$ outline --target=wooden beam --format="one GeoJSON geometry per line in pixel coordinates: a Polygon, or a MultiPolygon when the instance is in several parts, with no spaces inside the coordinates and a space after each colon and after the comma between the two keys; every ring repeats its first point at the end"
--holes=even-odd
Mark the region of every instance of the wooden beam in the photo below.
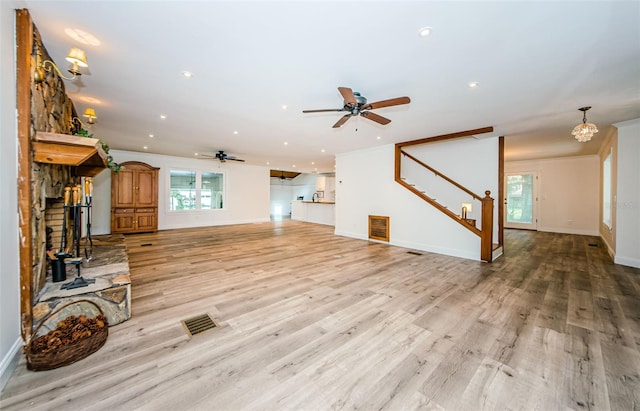
{"type": "Polygon", "coordinates": [[[18,192],[20,279],[21,332],[22,338],[26,341],[30,338],[32,330],[32,278],[33,274],[32,223],[32,186],[31,138],[30,134],[31,126],[31,60],[33,41],[33,25],[28,9],[16,10],[16,71],[17,81],[16,85],[17,103],[18,165],[18,192]]]}
{"type": "Polygon", "coordinates": [[[432,142],[458,138],[493,132],[493,126],[487,127],[471,130],[464,131],[448,134],[430,137],[399,143],[396,144],[397,147],[403,147],[422,144],[432,142]]]}

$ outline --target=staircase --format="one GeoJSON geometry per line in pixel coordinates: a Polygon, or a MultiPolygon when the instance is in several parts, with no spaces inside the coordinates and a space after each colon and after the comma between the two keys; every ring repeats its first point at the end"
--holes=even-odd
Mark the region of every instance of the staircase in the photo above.
{"type": "Polygon", "coordinates": [[[414,156],[402,149],[409,146],[445,140],[470,136],[494,131],[492,127],[466,131],[396,144],[395,149],[395,181],[472,233],[480,238],[480,260],[490,262],[502,253],[502,244],[493,244],[493,219],[494,201],[489,190],[484,191],[484,196],[475,193],[414,156]],[[403,174],[403,160],[405,163],[405,168],[410,164],[413,169],[419,168],[421,172],[432,174],[438,181],[459,192],[464,198],[468,198],[481,204],[481,211],[480,228],[476,227],[476,221],[466,218],[464,209],[460,215],[452,211],[444,202],[440,202],[435,196],[433,187],[419,187],[416,182],[408,181],[403,174]]]}

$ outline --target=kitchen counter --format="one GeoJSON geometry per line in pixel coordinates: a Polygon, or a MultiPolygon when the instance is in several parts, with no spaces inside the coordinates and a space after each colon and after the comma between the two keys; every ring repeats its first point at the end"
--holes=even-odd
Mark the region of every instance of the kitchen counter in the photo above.
{"type": "Polygon", "coordinates": [[[335,202],[316,202],[300,200],[292,201],[291,214],[291,219],[294,220],[304,221],[314,223],[335,226],[335,202]]]}

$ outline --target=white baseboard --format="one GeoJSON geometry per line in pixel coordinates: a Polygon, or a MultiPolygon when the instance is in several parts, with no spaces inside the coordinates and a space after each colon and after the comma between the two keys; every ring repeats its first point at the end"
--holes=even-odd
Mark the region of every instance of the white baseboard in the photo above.
{"type": "Polygon", "coordinates": [[[469,252],[465,250],[451,249],[447,248],[430,246],[422,244],[404,241],[393,241],[387,242],[372,240],[361,234],[335,230],[334,234],[336,235],[384,244],[405,248],[417,250],[456,257],[479,261],[479,253],[469,252]]]}
{"type": "Polygon", "coordinates": [[[616,255],[614,258],[614,262],[617,264],[633,267],[638,268],[640,268],[640,259],[635,258],[631,257],[627,257],[616,255]]]}
{"type": "Polygon", "coordinates": [[[12,374],[16,367],[20,357],[19,354],[24,342],[22,340],[19,336],[11,348],[2,359],[0,363],[0,392],[2,392],[12,374]]]}
{"type": "Polygon", "coordinates": [[[161,228],[159,225],[158,229],[159,231],[166,230],[188,228],[208,227],[215,226],[237,225],[242,224],[246,224],[263,223],[271,221],[269,217],[265,218],[245,219],[231,220],[227,220],[208,222],[207,221],[200,223],[201,222],[182,224],[164,224],[161,228]]]}
{"type": "Polygon", "coordinates": [[[572,229],[564,227],[560,228],[552,227],[538,227],[536,231],[557,233],[564,234],[583,235],[596,236],[600,237],[600,233],[596,230],[572,229]]]}

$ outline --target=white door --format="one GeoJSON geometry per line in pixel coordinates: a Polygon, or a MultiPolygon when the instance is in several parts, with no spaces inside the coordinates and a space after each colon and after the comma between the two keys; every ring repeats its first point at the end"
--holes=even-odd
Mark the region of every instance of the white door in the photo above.
{"type": "Polygon", "coordinates": [[[515,228],[537,230],[537,185],[538,179],[536,173],[527,173],[505,173],[505,214],[504,219],[506,228],[515,228]]]}

